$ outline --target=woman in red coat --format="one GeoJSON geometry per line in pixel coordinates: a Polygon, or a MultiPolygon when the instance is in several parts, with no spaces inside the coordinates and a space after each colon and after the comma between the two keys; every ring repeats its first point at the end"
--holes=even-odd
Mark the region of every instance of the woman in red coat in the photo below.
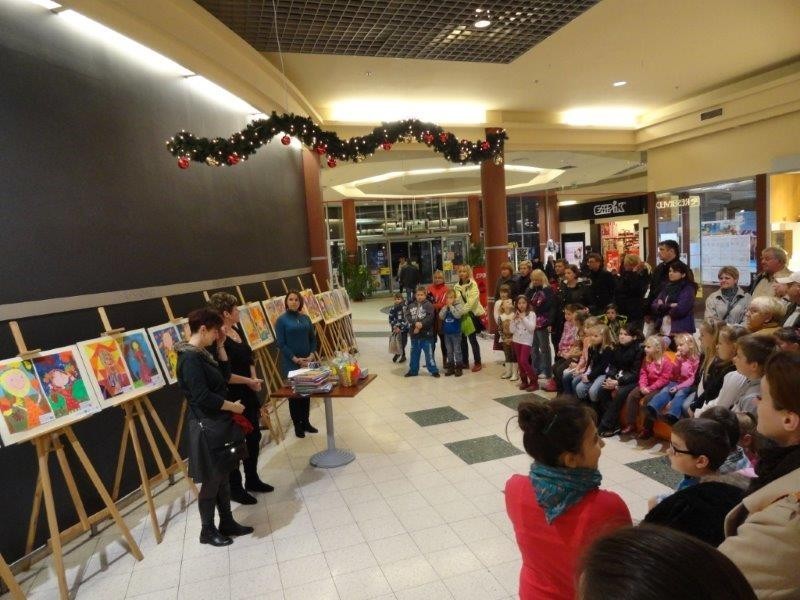
{"type": "Polygon", "coordinates": [[[534,459],[529,476],[515,475],[508,480],[505,490],[506,506],[522,556],[519,593],[521,600],[574,600],[576,568],[581,554],[596,537],[611,530],[631,524],[631,517],[626,505],[617,494],[599,489],[601,475],[597,468],[603,442],[598,435],[591,409],[573,400],[522,402],[518,409],[518,420],[523,433],[523,443],[526,450],[534,459]]]}

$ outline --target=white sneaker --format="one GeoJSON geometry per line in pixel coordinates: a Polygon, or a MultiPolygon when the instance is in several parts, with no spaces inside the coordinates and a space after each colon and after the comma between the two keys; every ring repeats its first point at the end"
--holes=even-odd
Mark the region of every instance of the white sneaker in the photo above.
{"type": "Polygon", "coordinates": [[[515,382],[520,380],[519,373],[518,364],[514,363],[512,363],[511,368],[511,374],[510,381],[515,382]]]}
{"type": "Polygon", "coordinates": [[[504,372],[501,376],[502,379],[509,379],[511,376],[511,365],[510,363],[506,363],[504,372]]]}

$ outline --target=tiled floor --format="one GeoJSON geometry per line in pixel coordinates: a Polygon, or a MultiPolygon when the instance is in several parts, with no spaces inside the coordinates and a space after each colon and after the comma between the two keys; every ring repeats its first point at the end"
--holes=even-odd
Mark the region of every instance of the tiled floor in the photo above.
{"type": "MultiPolygon", "coordinates": [[[[291,433],[283,444],[266,446],[260,457],[260,474],[277,488],[253,506],[235,506],[237,519],[256,528],[256,532],[220,549],[198,544],[200,524],[197,509],[182,483],[161,489],[156,501],[162,522],[166,520],[164,542],[156,544],[144,508],[135,506],[125,516],[146,557],[139,563],[130,556],[113,528],[70,546],[66,559],[72,594],[79,599],[224,599],[257,598],[270,600],[379,599],[503,599],[515,597],[520,558],[504,508],[502,489],[511,473],[527,473],[531,461],[524,453],[489,459],[500,448],[522,452],[521,433],[511,418],[521,395],[514,385],[500,378],[499,353],[492,352],[489,341],[482,343],[485,370],[458,378],[402,378],[406,365],[392,364],[385,337],[359,337],[362,363],[380,378],[355,399],[334,401],[337,445],[354,450],[357,461],[332,471],[309,467],[309,456],[326,446],[323,433],[297,440],[291,433]],[[406,414],[448,406],[467,418],[423,427],[406,414]],[[507,423],[511,447],[505,443],[507,423]]],[[[661,456],[662,445],[646,448],[612,438],[607,443],[600,461],[604,487],[620,494],[637,520],[644,516],[647,498],[670,489],[629,465],[661,456]]],[[[48,558],[20,577],[30,599],[57,598],[57,586],[48,558]]],[[[386,315],[379,310],[388,300],[354,303],[357,331],[376,332],[386,330],[386,315]]],[[[312,412],[312,422],[324,429],[324,414],[318,403],[312,412]]]]}

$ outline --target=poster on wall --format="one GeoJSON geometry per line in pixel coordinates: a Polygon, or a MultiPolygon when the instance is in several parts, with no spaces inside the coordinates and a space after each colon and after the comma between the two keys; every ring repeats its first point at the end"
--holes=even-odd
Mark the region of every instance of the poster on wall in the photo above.
{"type": "Polygon", "coordinates": [[[734,219],[707,221],[701,223],[700,253],[701,257],[701,279],[704,284],[716,284],[718,280],[718,271],[723,266],[734,266],[740,271],[740,282],[747,282],[757,270],[757,262],[755,220],[753,216],[746,211],[737,212],[734,219]]]}
{"type": "Polygon", "coordinates": [[[566,242],[563,242],[564,252],[564,257],[570,264],[579,265],[582,263],[584,256],[584,243],[581,241],[570,241],[566,242]]]}
{"type": "Polygon", "coordinates": [[[165,375],[169,383],[173,384],[177,382],[176,368],[177,366],[177,353],[174,346],[181,341],[181,335],[177,326],[171,322],[148,328],[147,330],[163,369],[165,375]]]}
{"type": "Polygon", "coordinates": [[[99,398],[107,404],[113,405],[129,397],[128,393],[134,390],[132,379],[124,360],[119,346],[114,338],[109,336],[104,336],[96,339],[79,342],[77,345],[88,371],[89,381],[99,398]]]}
{"type": "Polygon", "coordinates": [[[0,437],[4,445],[22,442],[76,421],[102,409],[88,381],[88,374],[75,345],[42,352],[26,359],[16,358],[0,361],[0,437]]]}

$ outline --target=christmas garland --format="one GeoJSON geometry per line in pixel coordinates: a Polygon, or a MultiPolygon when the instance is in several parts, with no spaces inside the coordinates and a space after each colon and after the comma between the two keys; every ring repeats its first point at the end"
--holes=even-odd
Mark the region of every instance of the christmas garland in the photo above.
{"type": "Polygon", "coordinates": [[[379,149],[387,151],[397,142],[416,142],[423,143],[452,163],[479,163],[491,159],[496,164],[502,164],[504,143],[507,138],[505,130],[487,134],[487,139],[474,142],[457,138],[454,134],[434,124],[412,119],[382,124],[367,135],[343,140],[334,132],[324,131],[310,119],[293,114],[278,114],[273,112],[269,118],[252,121],[244,129],[226,138],[198,138],[183,130],[166,142],[167,150],[174,156],[178,157],[178,166],[182,169],[188,168],[192,161],[205,163],[212,166],[226,165],[231,166],[247,159],[279,133],[283,133],[281,144],[289,145],[293,136],[320,155],[328,155],[327,165],[332,168],[340,161],[360,162],[379,149]]]}

